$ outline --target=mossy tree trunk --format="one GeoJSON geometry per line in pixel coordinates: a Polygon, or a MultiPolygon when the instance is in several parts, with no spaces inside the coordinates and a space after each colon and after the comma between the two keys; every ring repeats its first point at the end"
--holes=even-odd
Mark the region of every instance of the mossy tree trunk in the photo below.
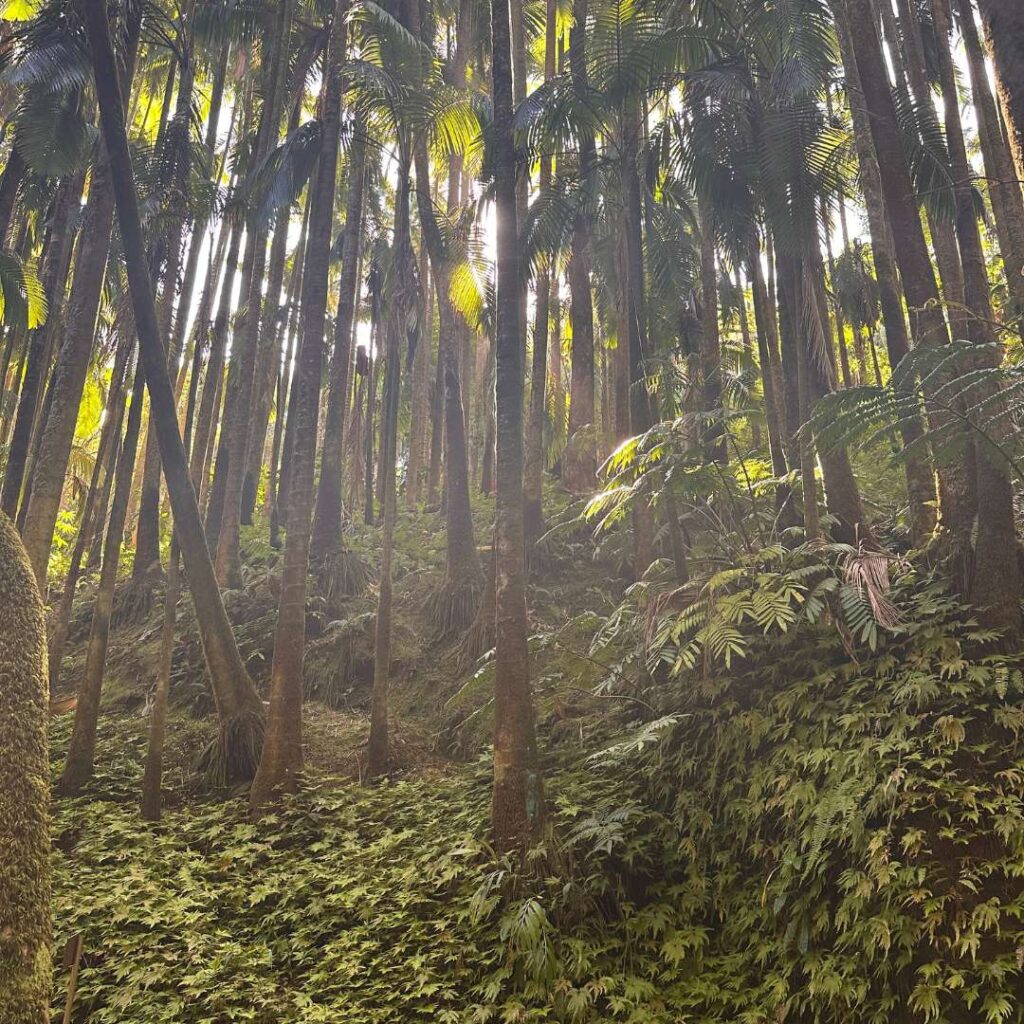
{"type": "Polygon", "coordinates": [[[48,1024],[52,979],[50,952],[52,932],[50,899],[49,770],[46,729],[48,697],[44,614],[32,568],[13,523],[0,511],[0,751],[0,849],[4,852],[0,873],[0,1019],[6,1024],[48,1024]]]}

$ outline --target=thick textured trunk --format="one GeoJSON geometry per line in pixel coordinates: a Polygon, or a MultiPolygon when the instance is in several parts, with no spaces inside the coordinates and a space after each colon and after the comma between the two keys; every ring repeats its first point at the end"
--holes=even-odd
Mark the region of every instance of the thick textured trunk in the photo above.
{"type": "Polygon", "coordinates": [[[101,5],[86,6],[87,30],[92,47],[103,134],[107,149],[139,341],[140,354],[177,531],[222,728],[216,756],[220,777],[227,780],[251,777],[263,728],[262,706],[240,658],[217,584],[205,539],[176,416],[175,401],[159,333],[152,285],[145,255],[135,183],[124,122],[123,104],[115,72],[115,62],[105,8],[101,5]]]}
{"type": "Polygon", "coordinates": [[[536,833],[543,814],[542,784],[537,765],[535,729],[528,665],[523,522],[523,353],[521,344],[519,262],[516,196],[516,157],[512,133],[513,94],[508,0],[492,0],[492,72],[494,119],[492,124],[495,164],[497,283],[495,344],[496,356],[497,479],[496,484],[496,616],[494,779],[492,798],[492,830],[497,848],[524,851],[536,833]]]}
{"type": "Polygon", "coordinates": [[[978,4],[988,46],[994,65],[997,92],[1004,116],[1009,144],[1014,160],[1018,182],[1024,180],[1024,8],[1018,0],[979,0],[978,4]]]}
{"type": "Polygon", "coordinates": [[[323,86],[321,141],[316,180],[309,197],[310,213],[302,292],[303,336],[301,360],[296,370],[299,380],[298,400],[292,412],[296,420],[295,468],[293,472],[272,668],[268,725],[260,764],[250,794],[250,805],[257,813],[283,793],[296,791],[303,767],[302,724],[305,605],[314,492],[314,473],[327,299],[340,121],[341,85],[340,65],[343,57],[346,0],[337,0],[334,11],[323,86]]]}
{"type": "Polygon", "coordinates": [[[47,684],[45,670],[46,639],[44,614],[32,569],[13,523],[0,511],[0,662],[3,666],[3,684],[0,708],[0,845],[5,854],[0,879],[0,1019],[11,1024],[45,1024],[50,1020],[49,1005],[53,984],[50,872],[49,795],[50,779],[47,738],[47,684]]]}
{"type": "Polygon", "coordinates": [[[352,144],[342,252],[342,268],[339,282],[338,307],[334,333],[334,351],[332,356],[319,481],[312,531],[311,556],[315,562],[340,549],[342,545],[344,430],[350,385],[350,368],[352,361],[352,341],[359,286],[358,274],[361,248],[365,162],[364,125],[359,124],[352,144]]]}

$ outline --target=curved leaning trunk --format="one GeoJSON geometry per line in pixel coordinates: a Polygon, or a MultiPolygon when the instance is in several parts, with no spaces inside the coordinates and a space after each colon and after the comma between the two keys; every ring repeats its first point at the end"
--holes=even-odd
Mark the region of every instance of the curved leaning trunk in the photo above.
{"type": "Polygon", "coordinates": [[[139,341],[139,348],[170,499],[220,721],[220,733],[210,757],[215,775],[226,781],[252,777],[263,728],[262,705],[242,663],[216,581],[201,522],[176,415],[176,406],[160,336],[139,216],[138,201],[124,123],[123,106],[114,70],[115,62],[104,6],[89,4],[86,9],[87,31],[91,42],[104,139],[107,147],[139,341]]]}

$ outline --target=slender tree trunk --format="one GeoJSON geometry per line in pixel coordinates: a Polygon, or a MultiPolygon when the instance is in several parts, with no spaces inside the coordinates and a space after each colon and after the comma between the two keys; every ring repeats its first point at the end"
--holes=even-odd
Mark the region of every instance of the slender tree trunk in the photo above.
{"type": "Polygon", "coordinates": [[[53,404],[41,436],[32,489],[27,505],[23,537],[40,589],[45,590],[47,565],[80,403],[86,379],[105,271],[113,218],[113,200],[107,163],[104,159],[93,172],[87,201],[68,305],[67,328],[53,375],[53,404]]]}
{"type": "Polygon", "coordinates": [[[718,316],[719,312],[717,272],[715,257],[714,225],[707,202],[699,204],[700,234],[701,326],[700,357],[702,411],[707,417],[703,439],[707,460],[723,464],[727,462],[726,436],[721,417],[723,413],[721,386],[721,351],[718,316]]]}
{"type": "Polygon", "coordinates": [[[359,287],[358,275],[361,244],[366,151],[364,138],[365,126],[358,122],[351,148],[342,255],[342,268],[339,283],[337,316],[335,323],[334,340],[319,481],[312,530],[311,557],[314,563],[342,548],[342,495],[345,416],[350,388],[349,372],[352,361],[352,341],[359,287]]]}
{"type": "Polygon", "coordinates": [[[432,346],[434,301],[430,280],[428,254],[425,246],[421,245],[419,254],[420,312],[420,330],[413,361],[411,387],[411,408],[409,438],[409,451],[406,490],[406,503],[408,508],[415,508],[419,504],[423,481],[423,467],[425,458],[429,456],[429,379],[432,346]]]}
{"type": "Polygon", "coordinates": [[[310,211],[309,230],[303,276],[301,361],[296,371],[299,378],[298,401],[292,412],[296,420],[295,468],[293,473],[271,676],[270,709],[262,756],[250,795],[250,805],[256,814],[284,793],[296,791],[303,767],[302,724],[305,603],[314,494],[314,464],[316,448],[333,215],[336,180],[342,82],[340,68],[344,53],[346,0],[337,0],[332,18],[321,109],[321,141],[315,185],[309,196],[310,211]]]}
{"type": "Polygon", "coordinates": [[[751,238],[747,267],[750,276],[759,356],[765,400],[769,447],[774,475],[778,478],[785,476],[788,470],[784,439],[785,435],[784,419],[781,403],[781,385],[780,362],[776,324],[763,277],[760,259],[760,248],[755,238],[751,238]]]}
{"type": "MultiPolygon", "coordinates": [[[[562,456],[562,480],[566,488],[572,493],[588,493],[593,490],[596,481],[594,340],[593,307],[590,278],[591,266],[590,260],[591,226],[588,213],[582,212],[575,217],[567,275],[570,292],[570,317],[572,325],[568,441],[562,456]]],[[[588,0],[574,0],[574,24],[570,31],[569,61],[571,78],[577,91],[584,92],[589,87],[585,48],[588,0]]],[[[594,171],[596,149],[593,137],[584,130],[577,145],[580,181],[587,181],[594,171]]],[[[630,288],[625,278],[622,286],[630,288]]]]}
{"type": "MultiPolygon", "coordinates": [[[[247,464],[256,366],[263,323],[263,281],[267,257],[267,230],[254,218],[248,225],[251,250],[251,269],[246,282],[246,300],[244,322],[235,335],[234,344],[237,348],[237,361],[233,349],[232,362],[237,364],[236,386],[230,410],[226,409],[222,432],[226,434],[226,465],[223,472],[223,501],[215,555],[217,578],[220,584],[238,589],[241,585],[240,539],[242,488],[247,464]]],[[[288,64],[288,48],[293,12],[292,4],[281,2],[275,29],[275,54],[269,81],[269,91],[262,110],[255,148],[255,167],[273,148],[277,139],[288,64]]]]}
{"type": "Polygon", "coordinates": [[[392,589],[394,534],[397,515],[396,463],[402,341],[406,316],[414,301],[412,282],[413,260],[409,230],[409,183],[410,159],[407,150],[408,140],[399,140],[401,150],[397,186],[394,240],[395,264],[393,291],[389,298],[389,313],[386,329],[384,404],[381,432],[383,491],[383,533],[374,647],[374,671],[366,774],[371,780],[386,772],[389,759],[388,718],[393,598],[392,589]]]}
{"type": "MultiPolygon", "coordinates": [[[[930,128],[938,128],[919,18],[916,4],[909,0],[897,0],[900,11],[900,33],[896,30],[890,6],[886,32],[891,53],[903,56],[896,64],[906,70],[918,115],[930,128]]],[[[925,212],[929,226],[932,244],[951,334],[954,339],[967,338],[967,315],[964,305],[964,283],[954,224],[949,219],[935,214],[926,207],[925,212]]],[[[876,0],[883,11],[887,4],[876,0]]]]}
{"type": "Polygon", "coordinates": [[[496,556],[496,638],[494,780],[492,800],[492,829],[498,849],[524,851],[536,833],[543,814],[543,790],[537,764],[534,720],[528,664],[523,521],[523,354],[520,335],[519,255],[516,200],[516,157],[512,134],[513,91],[508,0],[491,0],[492,32],[493,137],[497,215],[496,386],[497,417],[496,556]]]}
{"type": "Polygon", "coordinates": [[[77,585],[87,542],[95,530],[105,519],[107,501],[111,481],[116,471],[117,450],[123,419],[126,376],[128,362],[134,347],[133,332],[125,330],[120,339],[111,378],[111,387],[105,410],[105,416],[91,481],[76,540],[71,555],[60,602],[52,614],[49,647],[49,675],[51,691],[56,692],[77,585]],[[101,485],[101,475],[105,472],[105,479],[101,485]]]}
{"type": "Polygon", "coordinates": [[[28,168],[17,147],[12,145],[8,159],[3,173],[0,177],[0,247],[6,247],[17,194],[28,168]]]}
{"type": "Polygon", "coordinates": [[[106,144],[139,341],[140,352],[170,498],[221,725],[215,755],[219,776],[227,781],[252,777],[263,729],[262,706],[240,658],[216,582],[201,523],[176,416],[175,402],[160,337],[139,217],[138,201],[124,121],[124,108],[115,72],[115,62],[105,8],[101,5],[86,6],[87,30],[92,49],[104,140],[106,144]]]}
{"type": "Polygon", "coordinates": [[[105,668],[111,618],[124,529],[139,438],[145,379],[144,371],[140,363],[136,371],[125,433],[116,472],[116,481],[104,548],[101,573],[93,605],[85,668],[77,689],[77,702],[66,762],[58,787],[60,794],[67,796],[78,794],[92,777],[101,692],[105,668]]]}
{"type": "MultiPolygon", "coordinates": [[[[428,612],[439,634],[446,635],[467,628],[473,620],[479,603],[480,578],[470,500],[470,477],[459,359],[455,346],[457,313],[451,304],[449,276],[444,243],[430,197],[429,170],[425,140],[417,140],[414,153],[417,182],[417,205],[422,233],[430,258],[435,286],[439,327],[439,350],[444,382],[444,442],[446,483],[446,570],[444,583],[433,596],[428,612]]],[[[449,210],[454,213],[454,193],[449,191],[449,210]]]]}
{"type": "MultiPolygon", "coordinates": [[[[308,216],[304,216],[296,252],[287,302],[289,317],[286,328],[285,359],[278,371],[275,422],[266,495],[271,546],[276,549],[280,547],[281,503],[282,484],[284,473],[281,464],[282,449],[285,441],[285,423],[289,422],[291,382],[290,369],[297,358],[298,337],[301,327],[300,303],[302,275],[308,227],[308,216]]],[[[293,423],[291,434],[292,439],[295,427],[293,423]]]]}

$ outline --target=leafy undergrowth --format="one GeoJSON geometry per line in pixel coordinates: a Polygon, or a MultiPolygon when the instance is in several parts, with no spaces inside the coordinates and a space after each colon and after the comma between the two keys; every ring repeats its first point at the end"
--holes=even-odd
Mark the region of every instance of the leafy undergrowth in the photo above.
{"type": "MultiPolygon", "coordinates": [[[[908,575],[890,595],[901,625],[860,645],[819,617],[770,628],[737,616],[742,640],[728,670],[705,664],[655,670],[635,697],[620,690],[629,656],[599,671],[585,646],[585,615],[534,638],[550,811],[548,832],[524,871],[496,859],[486,842],[487,756],[464,763],[418,761],[398,780],[371,790],[330,773],[352,774],[330,755],[361,736],[357,719],[312,712],[311,733],[319,750],[308,791],[281,815],[251,824],[242,798],[218,803],[189,790],[188,759],[206,725],[178,717],[169,773],[171,809],[159,828],[140,824],[136,806],[145,719],[106,716],[98,775],[86,798],[57,803],[55,831],[57,938],[82,930],[87,951],[74,1021],[107,1024],[274,1022],[551,1022],[880,1024],[890,1021],[999,1024],[1024,1020],[1024,679],[1018,657],[988,653],[991,639],[933,584],[908,575]]],[[[446,684],[467,708],[486,709],[486,666],[468,681],[446,684]]],[[[65,719],[57,726],[55,761],[68,731],[65,719]]]]}

